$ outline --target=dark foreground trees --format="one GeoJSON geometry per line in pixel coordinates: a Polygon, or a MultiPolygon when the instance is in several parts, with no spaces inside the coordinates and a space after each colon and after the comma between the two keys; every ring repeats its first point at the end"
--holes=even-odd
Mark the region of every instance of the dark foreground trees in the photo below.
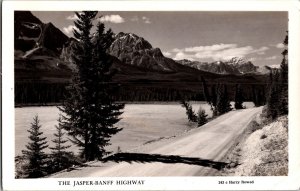
{"type": "MultiPolygon", "coordinates": [[[[48,146],[46,139],[46,137],[42,137],[43,133],[41,130],[41,126],[39,121],[38,116],[35,116],[28,132],[30,133],[29,140],[28,144],[26,146],[27,150],[22,150],[23,155],[15,156],[15,178],[37,178],[45,176],[62,170],[70,167],[74,165],[82,165],[82,161],[72,152],[68,152],[67,149],[71,146],[66,144],[68,140],[64,138],[65,133],[62,130],[62,125],[55,126],[58,132],[54,133],[55,139],[51,141],[54,143],[54,147],[48,147],[52,150],[51,154],[44,152],[44,151],[48,146]]],[[[59,118],[58,122],[61,122],[61,118],[59,118]]]]}
{"type": "Polygon", "coordinates": [[[207,116],[208,116],[203,108],[199,107],[197,118],[197,121],[198,127],[203,125],[207,123],[208,119],[207,121],[207,116]]]}
{"type": "Polygon", "coordinates": [[[213,110],[213,115],[216,116],[221,115],[232,110],[231,106],[228,92],[227,87],[225,84],[221,84],[213,85],[211,87],[211,91],[209,92],[206,82],[204,78],[201,78],[202,82],[203,92],[204,92],[204,96],[207,102],[211,107],[212,112],[213,110]]]}
{"type": "MultiPolygon", "coordinates": [[[[205,99],[210,106],[213,113],[213,116],[218,116],[226,113],[232,110],[232,108],[230,102],[229,94],[227,88],[228,87],[224,84],[211,85],[211,89],[210,93],[209,90],[205,80],[203,77],[201,77],[202,85],[205,99]]],[[[180,103],[186,109],[186,113],[189,120],[189,121],[196,122],[198,123],[198,127],[204,125],[207,121],[207,115],[203,109],[199,108],[197,115],[195,113],[192,108],[191,103],[190,105],[187,101],[183,99],[180,103]]],[[[244,108],[242,104],[243,102],[242,92],[240,88],[237,88],[236,97],[236,106],[240,109],[244,108]]]]}
{"type": "Polygon", "coordinates": [[[197,121],[197,117],[194,111],[193,110],[192,105],[187,101],[183,99],[180,101],[181,106],[185,108],[186,110],[186,114],[188,118],[188,120],[192,122],[196,122],[197,121]]]}
{"type": "Polygon", "coordinates": [[[214,113],[216,113],[216,115],[221,115],[228,112],[232,110],[228,93],[227,88],[227,86],[223,84],[219,84],[217,90],[216,110],[214,113]]]}
{"type": "Polygon", "coordinates": [[[255,106],[255,107],[259,107],[265,105],[266,103],[265,87],[263,86],[256,85],[252,85],[252,100],[255,106]]]}
{"type": "Polygon", "coordinates": [[[112,79],[113,73],[109,71],[112,64],[112,59],[106,52],[113,40],[113,33],[109,30],[105,32],[104,24],[98,23],[94,38],[91,33],[92,23],[98,13],[94,11],[85,11],[80,13],[76,13],[78,20],[74,21],[76,28],[73,32],[75,37],[79,43],[73,49],[72,56],[73,62],[76,66],[76,70],[73,75],[71,84],[67,89],[67,95],[60,110],[65,113],[62,124],[64,128],[72,138],[72,142],[82,148],[82,157],[87,161],[100,159],[107,153],[103,147],[108,146],[111,136],[122,130],[114,126],[120,119],[121,112],[119,111],[124,108],[124,104],[115,103],[111,96],[116,89],[111,79],[112,79]]]}
{"type": "Polygon", "coordinates": [[[280,98],[280,105],[279,105],[281,113],[280,111],[281,116],[282,115],[288,114],[288,35],[286,35],[286,36],[283,43],[285,46],[285,48],[283,52],[282,53],[283,58],[280,67],[280,80],[281,82],[280,87],[281,91],[279,96],[280,98]]]}
{"type": "Polygon", "coordinates": [[[186,110],[186,114],[190,122],[197,122],[197,126],[199,127],[207,123],[207,116],[208,116],[203,108],[199,107],[199,109],[196,116],[191,104],[187,101],[183,99],[180,102],[181,106],[185,108],[186,110]]]}
{"type": "Polygon", "coordinates": [[[287,115],[288,113],[288,35],[285,36],[284,42],[285,48],[282,53],[283,58],[279,69],[275,69],[271,70],[270,74],[268,88],[269,86],[267,97],[266,113],[266,117],[271,119],[273,120],[282,115],[287,115]]]}
{"type": "Polygon", "coordinates": [[[242,109],[245,107],[243,106],[244,98],[243,93],[241,88],[240,85],[236,85],[235,94],[235,103],[234,105],[235,109],[242,109]]]}
{"type": "Polygon", "coordinates": [[[37,115],[33,118],[33,122],[31,124],[31,128],[27,131],[31,134],[30,135],[29,137],[30,141],[26,146],[27,150],[22,150],[24,157],[27,161],[27,162],[28,163],[23,166],[23,171],[25,172],[25,176],[29,178],[36,178],[41,177],[47,174],[46,169],[46,160],[47,156],[44,152],[44,149],[48,147],[47,141],[45,141],[46,137],[43,137],[43,132],[40,131],[41,125],[39,124],[39,120],[37,115]]]}

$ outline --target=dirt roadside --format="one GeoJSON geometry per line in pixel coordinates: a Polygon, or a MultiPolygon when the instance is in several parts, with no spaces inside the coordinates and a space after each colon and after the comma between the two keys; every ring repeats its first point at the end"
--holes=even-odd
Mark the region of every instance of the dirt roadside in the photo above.
{"type": "Polygon", "coordinates": [[[227,153],[223,161],[229,163],[229,166],[221,171],[213,173],[214,175],[223,176],[288,176],[288,120],[287,115],[279,118],[275,121],[266,125],[260,124],[262,120],[258,117],[250,123],[244,135],[232,149],[231,151],[227,153]]]}

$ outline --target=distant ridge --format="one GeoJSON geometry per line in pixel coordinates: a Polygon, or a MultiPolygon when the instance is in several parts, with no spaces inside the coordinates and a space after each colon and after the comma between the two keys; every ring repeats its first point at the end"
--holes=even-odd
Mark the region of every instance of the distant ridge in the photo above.
{"type": "Polygon", "coordinates": [[[217,61],[209,63],[207,62],[192,61],[185,59],[181,60],[177,60],[177,62],[183,65],[187,66],[201,70],[219,74],[233,74],[237,75],[246,74],[265,74],[269,72],[264,66],[262,67],[256,66],[250,61],[245,61],[244,59],[235,57],[227,61],[217,61]]]}

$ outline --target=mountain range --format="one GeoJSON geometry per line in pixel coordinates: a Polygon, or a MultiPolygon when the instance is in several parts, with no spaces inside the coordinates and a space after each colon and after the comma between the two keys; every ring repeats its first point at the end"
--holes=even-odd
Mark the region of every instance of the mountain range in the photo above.
{"type": "MultiPolygon", "coordinates": [[[[144,90],[145,87],[158,88],[173,88],[179,90],[184,90],[193,91],[193,89],[199,90],[199,85],[202,77],[211,83],[225,82],[232,83],[243,83],[247,84],[251,83],[255,84],[264,82],[265,77],[258,73],[258,67],[249,62],[242,61],[238,59],[233,59],[229,62],[222,62],[206,63],[195,61],[184,60],[176,61],[170,58],[164,56],[159,48],[154,48],[147,40],[132,33],[126,33],[120,32],[113,37],[115,38],[108,51],[114,61],[112,68],[117,71],[114,81],[122,83],[127,87],[134,88],[140,87],[144,90]]],[[[68,83],[72,74],[73,66],[71,56],[72,46],[79,41],[67,36],[51,23],[44,23],[29,11],[15,11],[15,20],[14,24],[15,28],[14,34],[15,46],[15,83],[33,82],[36,81],[50,83],[68,83]]]]}
{"type": "Polygon", "coordinates": [[[192,61],[185,59],[181,60],[177,60],[177,62],[183,65],[189,66],[193,68],[195,68],[199,70],[206,71],[219,74],[233,74],[237,75],[244,74],[265,74],[269,73],[269,68],[265,66],[262,67],[256,66],[250,61],[247,61],[241,58],[235,57],[233,57],[233,58],[227,61],[217,61],[209,63],[209,62],[192,61]]]}

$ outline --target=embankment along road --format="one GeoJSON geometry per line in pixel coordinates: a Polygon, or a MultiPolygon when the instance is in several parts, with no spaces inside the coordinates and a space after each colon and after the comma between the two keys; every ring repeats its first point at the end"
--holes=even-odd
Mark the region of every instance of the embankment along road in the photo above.
{"type": "Polygon", "coordinates": [[[262,107],[232,111],[211,121],[200,128],[196,128],[180,135],[163,139],[155,142],[144,145],[138,148],[109,157],[106,162],[101,161],[91,163],[86,167],[82,167],[72,171],[58,173],[50,177],[95,177],[148,176],[204,176],[223,167],[226,164],[222,162],[222,159],[231,147],[236,143],[238,139],[244,132],[251,120],[261,113],[262,107]]]}

